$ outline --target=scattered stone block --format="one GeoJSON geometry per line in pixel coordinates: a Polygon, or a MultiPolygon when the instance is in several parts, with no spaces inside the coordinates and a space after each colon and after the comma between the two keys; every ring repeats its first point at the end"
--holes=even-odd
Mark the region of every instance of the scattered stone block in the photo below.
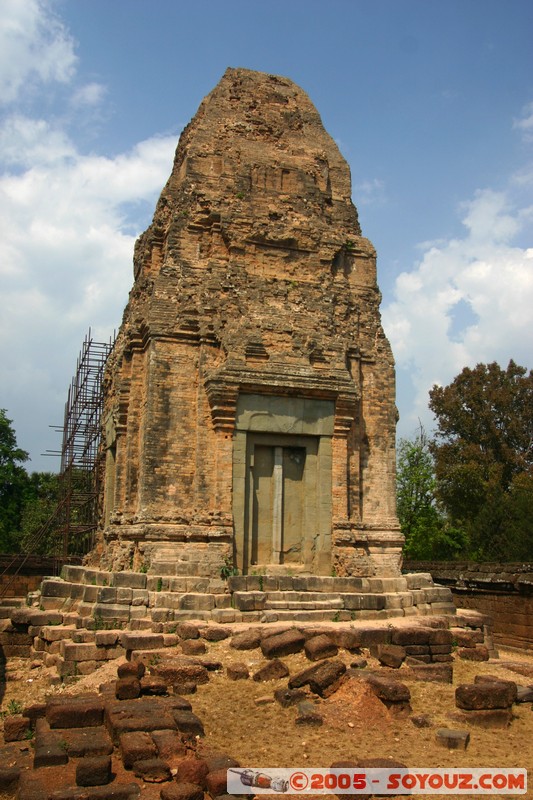
{"type": "Polygon", "coordinates": [[[305,689],[296,689],[283,688],[275,690],[274,694],[274,698],[284,709],[297,704],[307,698],[307,693],[305,689]]]}
{"type": "Polygon", "coordinates": [[[96,786],[107,785],[112,780],[111,764],[111,760],[110,756],[96,756],[90,757],[82,758],[76,766],[76,784],[79,786],[96,786]]]}
{"type": "Polygon", "coordinates": [[[431,682],[435,682],[453,684],[453,665],[448,663],[416,664],[411,663],[408,670],[406,669],[402,670],[402,675],[403,679],[412,678],[416,680],[431,682]]]}
{"type": "Polygon", "coordinates": [[[135,762],[133,769],[135,776],[141,778],[145,781],[151,783],[161,783],[171,780],[172,776],[169,765],[163,760],[159,758],[152,758],[144,760],[139,760],[135,762]]]}
{"type": "Polygon", "coordinates": [[[194,639],[186,639],[182,641],[180,647],[183,654],[188,655],[197,655],[205,653],[207,649],[204,641],[199,639],[194,639]]]}
{"type": "Polygon", "coordinates": [[[437,743],[449,749],[455,749],[466,750],[470,741],[470,733],[466,730],[439,728],[435,734],[437,743]]]}
{"type": "Polygon", "coordinates": [[[140,680],[145,674],[146,668],[144,663],[140,661],[126,661],[118,666],[117,671],[118,678],[121,679],[131,677],[136,678],[140,680]]]}
{"type": "Polygon", "coordinates": [[[425,728],[432,727],[432,722],[430,716],[426,714],[420,714],[416,715],[411,715],[410,719],[413,725],[418,728],[425,728]]]}
{"type": "Polygon", "coordinates": [[[132,676],[129,677],[117,679],[115,686],[115,695],[118,700],[128,700],[140,697],[141,693],[141,682],[136,678],[132,676]]]}
{"type": "Polygon", "coordinates": [[[213,798],[227,793],[227,768],[222,768],[209,772],[206,779],[206,789],[213,798]]]}
{"type": "Polygon", "coordinates": [[[312,702],[305,700],[298,703],[297,708],[298,713],[294,723],[297,725],[302,725],[321,726],[323,723],[323,717],[318,711],[316,706],[312,702]]]}
{"type": "Polygon", "coordinates": [[[197,692],[197,684],[193,682],[187,682],[183,683],[177,683],[172,686],[172,690],[175,695],[180,695],[193,694],[197,692]]]}
{"type": "Polygon", "coordinates": [[[202,722],[192,711],[180,710],[174,710],[173,715],[178,729],[181,733],[190,738],[193,738],[198,736],[203,737],[205,734],[202,722]]]}
{"type": "Polygon", "coordinates": [[[378,645],[377,650],[377,657],[381,665],[396,669],[400,668],[406,656],[406,650],[400,645],[387,644],[383,645],[378,645]]]}
{"type": "Polygon", "coordinates": [[[259,647],[261,643],[261,631],[257,629],[249,629],[247,630],[233,635],[230,642],[230,647],[239,650],[246,650],[255,649],[259,647]]]}
{"type": "Polygon", "coordinates": [[[289,675],[289,670],[285,664],[279,659],[274,659],[256,671],[253,677],[253,681],[261,682],[281,679],[289,675]]]}
{"type": "Polygon", "coordinates": [[[339,679],[343,676],[346,671],[346,665],[339,659],[334,659],[321,662],[305,670],[290,678],[289,683],[289,688],[301,688],[307,684],[312,692],[321,696],[328,696],[331,690],[335,688],[339,679]]]}
{"type": "Polygon", "coordinates": [[[28,738],[31,730],[31,721],[28,717],[19,715],[14,715],[8,716],[4,719],[4,741],[7,743],[17,741],[21,741],[28,738]]]}
{"type": "Polygon", "coordinates": [[[312,661],[316,661],[337,656],[338,652],[338,648],[337,646],[328,635],[322,634],[308,639],[305,643],[304,650],[307,658],[312,661]]]}
{"type": "Polygon", "coordinates": [[[227,665],[226,672],[228,679],[235,681],[236,680],[249,679],[249,669],[243,662],[227,665]]]}
{"type": "Polygon", "coordinates": [[[229,638],[231,634],[231,630],[222,626],[208,626],[203,628],[201,632],[201,636],[206,640],[212,642],[220,641],[229,638]]]}
{"type": "Polygon", "coordinates": [[[501,709],[510,708],[516,699],[517,690],[514,682],[500,681],[502,682],[481,682],[473,684],[462,684],[457,687],[455,693],[455,702],[457,707],[463,710],[478,710],[501,709]]]}
{"type": "Polygon", "coordinates": [[[203,789],[197,785],[181,781],[176,783],[171,783],[162,787],[160,796],[161,800],[203,800],[204,796],[203,789]]]}
{"type": "Polygon", "coordinates": [[[489,660],[489,650],[483,645],[477,645],[474,647],[464,647],[456,649],[457,654],[461,659],[466,660],[480,662],[489,660]]]}
{"type": "Polygon", "coordinates": [[[368,665],[368,663],[366,659],[362,657],[353,660],[350,664],[350,668],[355,669],[365,669],[368,665]]]}
{"type": "Polygon", "coordinates": [[[156,746],[159,757],[169,762],[173,761],[177,758],[183,758],[188,752],[187,747],[180,733],[176,731],[166,730],[156,730],[150,734],[156,746]]]}
{"type": "Polygon", "coordinates": [[[369,674],[365,679],[378,699],[391,711],[397,715],[410,715],[412,711],[410,704],[411,695],[408,687],[402,682],[387,677],[369,674]]]}
{"type": "Polygon", "coordinates": [[[100,726],[103,722],[104,712],[104,704],[102,698],[97,695],[90,695],[68,696],[64,695],[47,701],[46,718],[51,728],[80,728],[100,726]]]}
{"type": "Polygon", "coordinates": [[[177,626],[176,630],[176,634],[183,640],[192,640],[200,638],[200,628],[196,625],[192,623],[187,622],[183,622],[177,626]]]}
{"type": "Polygon", "coordinates": [[[261,650],[265,658],[272,659],[289,655],[300,651],[304,648],[305,642],[305,637],[298,629],[292,629],[282,633],[268,637],[261,641],[261,650]]]}
{"type": "Polygon", "coordinates": [[[203,684],[209,682],[209,676],[208,671],[204,665],[184,657],[177,657],[163,660],[151,666],[151,673],[160,677],[167,682],[168,685],[184,684],[188,683],[203,684]]]}
{"type": "Polygon", "coordinates": [[[533,687],[527,686],[517,685],[517,696],[516,703],[522,703],[533,702],[533,687]]]}
{"type": "Polygon", "coordinates": [[[88,757],[110,755],[113,751],[113,745],[107,731],[102,727],[93,727],[84,729],[65,729],[61,731],[61,738],[65,743],[66,749],[69,757],[88,757]]]}
{"type": "Polygon", "coordinates": [[[185,783],[192,783],[204,788],[206,787],[206,779],[209,771],[209,767],[206,760],[192,756],[189,756],[181,761],[178,765],[177,770],[176,780],[185,783]]]}
{"type": "Polygon", "coordinates": [[[125,769],[132,769],[137,761],[146,760],[157,756],[157,748],[151,736],[145,731],[138,730],[138,731],[127,732],[120,735],[120,753],[125,769]]]}

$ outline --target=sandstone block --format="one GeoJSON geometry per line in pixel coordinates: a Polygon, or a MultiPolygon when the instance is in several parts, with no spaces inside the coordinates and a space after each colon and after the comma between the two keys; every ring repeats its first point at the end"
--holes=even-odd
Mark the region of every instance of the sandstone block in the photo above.
{"type": "Polygon", "coordinates": [[[337,656],[338,648],[328,635],[322,634],[309,639],[305,642],[304,649],[307,658],[312,661],[316,661],[337,656]]]}
{"type": "Polygon", "coordinates": [[[480,662],[489,660],[489,653],[487,648],[482,645],[477,645],[474,647],[466,647],[458,648],[457,654],[461,659],[480,662]]]}
{"type": "Polygon", "coordinates": [[[149,759],[157,756],[157,748],[151,736],[146,731],[138,730],[137,731],[125,732],[120,735],[120,753],[125,769],[132,769],[137,761],[149,759]]]}
{"type": "Polygon", "coordinates": [[[230,647],[239,650],[248,650],[258,648],[261,643],[261,631],[257,629],[250,629],[233,635],[230,642],[230,647]]]}
{"type": "Polygon", "coordinates": [[[435,736],[438,743],[450,749],[457,749],[466,750],[470,740],[470,735],[468,731],[464,730],[439,728],[436,732],[435,736]]]}
{"type": "Polygon", "coordinates": [[[112,778],[111,769],[111,758],[106,755],[82,758],[76,766],[76,784],[79,786],[99,786],[109,784],[112,778]]]}
{"type": "Polygon", "coordinates": [[[81,728],[63,729],[60,735],[69,756],[78,758],[110,755],[113,751],[113,746],[110,738],[104,727],[91,727],[89,728],[81,728]]]}
{"type": "Polygon", "coordinates": [[[138,632],[121,632],[120,637],[120,643],[127,651],[140,650],[145,650],[162,648],[164,645],[163,634],[157,634],[138,632]]]}
{"type": "Polygon", "coordinates": [[[201,629],[198,625],[188,622],[183,622],[177,626],[176,630],[176,634],[183,640],[194,640],[200,638],[201,629]]]}
{"type": "Polygon", "coordinates": [[[466,710],[477,710],[500,709],[510,708],[516,699],[516,684],[512,682],[483,682],[472,684],[463,684],[457,687],[455,693],[456,706],[461,709],[466,710]]]}
{"type": "Polygon", "coordinates": [[[337,681],[344,675],[346,668],[345,664],[340,660],[334,659],[321,662],[291,677],[289,681],[289,688],[293,689],[302,687],[308,685],[311,691],[322,696],[326,696],[330,688],[335,686],[337,681]]]}
{"type": "Polygon", "coordinates": [[[204,796],[204,792],[202,788],[195,784],[182,781],[165,785],[161,790],[161,800],[203,800],[204,796]]]}
{"type": "Polygon", "coordinates": [[[197,639],[190,639],[182,641],[180,647],[183,654],[188,655],[199,655],[205,653],[207,649],[204,641],[197,639]]]}
{"type": "Polygon", "coordinates": [[[231,634],[231,629],[220,626],[208,626],[202,629],[201,635],[205,640],[214,642],[223,640],[229,638],[231,634]]]}
{"type": "Polygon", "coordinates": [[[205,788],[207,775],[209,771],[209,767],[206,760],[192,756],[189,756],[178,763],[176,779],[181,782],[188,783],[192,783],[205,788]]]}
{"type": "Polygon", "coordinates": [[[117,669],[117,674],[119,678],[123,678],[132,677],[140,679],[145,675],[146,668],[144,663],[139,661],[128,661],[120,664],[117,669]]]}
{"type": "Polygon", "coordinates": [[[117,679],[115,686],[115,695],[118,700],[128,700],[138,698],[141,693],[141,685],[139,679],[132,676],[117,679]]]}
{"type": "Polygon", "coordinates": [[[227,794],[227,768],[222,768],[217,770],[209,772],[206,779],[206,788],[212,798],[227,794]]]}
{"type": "Polygon", "coordinates": [[[140,778],[149,783],[160,783],[171,780],[172,776],[169,765],[162,759],[156,757],[143,760],[139,760],[135,762],[133,769],[135,776],[140,778]]]}
{"type": "Polygon", "coordinates": [[[7,743],[27,739],[31,730],[31,721],[27,716],[14,715],[12,716],[7,716],[4,721],[4,741],[7,743]]]}
{"type": "Polygon", "coordinates": [[[323,716],[319,713],[315,704],[307,700],[302,700],[297,705],[297,715],[295,721],[295,725],[302,725],[321,726],[323,723],[323,716]]]}
{"type": "Polygon", "coordinates": [[[406,651],[401,645],[394,645],[378,645],[377,652],[377,657],[381,665],[397,669],[401,666],[406,656],[406,651]]]}
{"type": "Polygon", "coordinates": [[[51,728],[82,728],[99,726],[103,723],[104,713],[104,704],[100,696],[95,695],[65,696],[49,699],[46,710],[46,718],[51,728]]]}
{"type": "Polygon", "coordinates": [[[247,666],[243,663],[235,663],[227,666],[226,672],[228,679],[233,680],[240,680],[249,678],[249,670],[247,666]]]}
{"type": "Polygon", "coordinates": [[[253,680],[258,682],[263,681],[278,680],[289,675],[289,671],[286,665],[280,659],[273,659],[255,672],[253,676],[253,680]]]}
{"type": "Polygon", "coordinates": [[[267,658],[271,659],[286,656],[298,652],[303,649],[305,642],[305,637],[299,630],[293,629],[283,633],[271,636],[262,640],[260,645],[263,655],[267,658]]]}

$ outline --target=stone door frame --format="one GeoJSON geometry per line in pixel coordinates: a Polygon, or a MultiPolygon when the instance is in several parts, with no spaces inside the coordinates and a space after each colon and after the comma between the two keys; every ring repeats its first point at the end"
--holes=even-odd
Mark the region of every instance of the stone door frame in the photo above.
{"type": "Polygon", "coordinates": [[[316,453],[309,452],[314,461],[306,479],[306,492],[312,492],[312,504],[314,512],[313,528],[305,535],[304,560],[300,563],[254,565],[253,569],[258,569],[264,572],[283,574],[298,572],[317,574],[330,574],[331,568],[332,494],[332,440],[334,425],[335,405],[334,401],[310,398],[247,394],[241,393],[238,398],[233,439],[233,512],[235,533],[234,546],[234,562],[241,573],[251,571],[248,543],[251,532],[251,485],[250,476],[251,454],[256,443],[264,443],[273,447],[307,447],[311,452],[310,442],[316,443],[316,453]]]}

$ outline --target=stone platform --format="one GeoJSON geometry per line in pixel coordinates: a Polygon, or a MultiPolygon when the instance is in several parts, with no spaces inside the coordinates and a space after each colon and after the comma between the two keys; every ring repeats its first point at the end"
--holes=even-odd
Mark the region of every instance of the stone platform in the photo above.
{"type": "Polygon", "coordinates": [[[75,612],[83,621],[85,627],[114,628],[136,630],[151,629],[154,624],[169,624],[190,619],[209,620],[220,623],[295,621],[341,621],[374,620],[402,617],[455,614],[455,608],[449,588],[434,585],[431,575],[419,573],[390,578],[326,577],[322,576],[258,575],[237,576],[221,579],[148,574],[137,572],[106,572],[79,566],[64,566],[61,578],[46,578],[41,585],[40,607],[47,611],[75,612]]]}

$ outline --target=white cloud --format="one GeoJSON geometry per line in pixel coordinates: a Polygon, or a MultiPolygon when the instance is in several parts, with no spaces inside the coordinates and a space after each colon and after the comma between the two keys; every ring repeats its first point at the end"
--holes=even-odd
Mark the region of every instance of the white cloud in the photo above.
{"type": "Polygon", "coordinates": [[[526,104],[522,110],[522,115],[520,119],[514,120],[513,125],[514,128],[519,130],[522,132],[524,141],[529,142],[533,141],[533,102],[526,104]]]}
{"type": "MultiPolygon", "coordinates": [[[[170,172],[177,137],[154,137],[113,158],[80,154],[65,133],[40,120],[30,120],[13,117],[0,132],[0,142],[5,160],[18,169],[0,177],[0,275],[3,305],[0,320],[1,407],[7,407],[15,421],[15,429],[26,437],[18,441],[36,457],[55,437],[47,432],[49,423],[58,423],[69,381],[85,331],[91,326],[97,339],[107,338],[119,323],[132,281],[132,259],[135,237],[148,222],[158,194],[170,172]],[[16,155],[12,136],[20,132],[20,149],[16,155]]],[[[47,468],[57,469],[57,462],[47,468]]]]}
{"type": "Polygon", "coordinates": [[[75,91],[71,99],[71,103],[75,108],[86,107],[93,107],[99,105],[103,100],[107,92],[106,87],[101,84],[94,82],[81,86],[81,87],[75,91]]]}
{"type": "Polygon", "coordinates": [[[16,101],[23,90],[26,94],[32,86],[54,82],[67,83],[73,76],[77,59],[74,50],[74,41],[46,0],[2,0],[2,8],[0,18],[0,102],[9,103],[16,101]]]}
{"type": "Polygon", "coordinates": [[[395,353],[398,370],[411,380],[413,397],[409,408],[400,409],[402,417],[400,432],[405,435],[415,428],[419,418],[431,428],[431,417],[427,407],[429,390],[434,383],[447,384],[463,367],[496,360],[505,367],[510,359],[531,367],[531,332],[533,325],[533,249],[514,247],[512,242],[530,215],[530,209],[512,209],[505,192],[477,191],[475,198],[461,206],[466,234],[463,238],[426,244],[421,261],[411,270],[398,276],[395,288],[395,300],[383,310],[383,322],[395,353]]]}

